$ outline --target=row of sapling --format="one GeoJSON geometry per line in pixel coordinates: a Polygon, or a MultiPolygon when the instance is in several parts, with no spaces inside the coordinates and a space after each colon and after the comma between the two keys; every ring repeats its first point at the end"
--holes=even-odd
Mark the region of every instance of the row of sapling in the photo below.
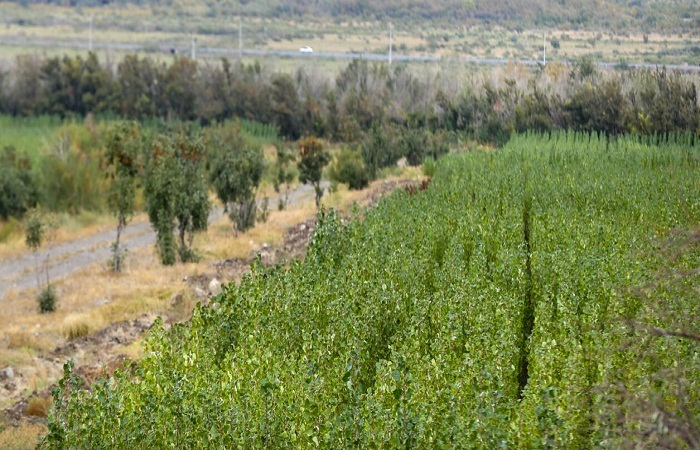
{"type": "Polygon", "coordinates": [[[680,132],[697,136],[700,126],[699,91],[694,75],[664,69],[621,71],[601,70],[589,59],[582,59],[570,65],[551,63],[541,70],[530,70],[517,63],[483,73],[467,67],[458,69],[450,63],[429,72],[400,65],[390,67],[385,63],[354,60],[338,73],[320,77],[305,68],[300,69],[294,77],[271,73],[270,68],[259,64],[233,64],[224,58],[220,64],[204,64],[182,57],[165,64],[152,58],[127,55],[117,64],[116,71],[91,53],[85,61],[81,56],[48,58],[18,57],[0,84],[0,113],[18,116],[57,115],[61,117],[112,114],[138,120],[153,118],[170,119],[208,123],[242,117],[276,128],[288,140],[310,135],[339,142],[356,143],[376,123],[393,124],[412,129],[451,132],[473,139],[499,145],[504,144],[513,132],[571,130],[601,133],[612,137],[629,132],[658,140],[680,132]],[[71,95],[66,95],[66,80],[70,80],[71,95]]]}
{"type": "MultiPolygon", "coordinates": [[[[104,150],[104,170],[109,181],[107,203],[117,222],[115,240],[112,244],[111,269],[118,273],[123,270],[127,249],[122,240],[123,233],[134,214],[137,191],[143,189],[146,211],[157,236],[157,249],[163,265],[194,261],[198,258],[192,247],[195,233],[206,230],[211,207],[209,188],[213,189],[228,215],[236,233],[248,230],[258,221],[267,220],[267,199],[259,205],[255,198],[267,166],[261,146],[247,141],[238,126],[218,125],[201,132],[178,131],[148,138],[136,122],[115,124],[106,135],[104,150]]],[[[300,182],[311,184],[314,188],[316,204],[319,208],[323,191],[321,184],[323,171],[331,159],[321,140],[309,136],[298,143],[298,156],[287,147],[278,146],[276,163],[273,169],[273,184],[279,195],[279,209],[286,207],[293,182],[298,172],[300,182]]],[[[41,312],[49,312],[55,309],[55,292],[49,281],[49,251],[45,254],[43,262],[45,281],[40,278],[39,249],[53,238],[57,225],[56,219],[34,210],[26,220],[26,243],[34,252],[37,265],[37,285],[41,293],[41,312]]],[[[355,189],[365,187],[369,179],[359,149],[337,160],[331,172],[355,189]]]]}

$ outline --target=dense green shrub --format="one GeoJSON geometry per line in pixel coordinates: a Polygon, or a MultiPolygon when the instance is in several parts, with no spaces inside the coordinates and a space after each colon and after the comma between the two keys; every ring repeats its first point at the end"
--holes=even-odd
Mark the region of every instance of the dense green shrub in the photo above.
{"type": "Polygon", "coordinates": [[[408,164],[412,166],[417,166],[421,164],[427,153],[427,132],[423,129],[412,129],[408,128],[401,133],[400,143],[403,147],[402,152],[406,158],[408,164]]]}
{"type": "Polygon", "coordinates": [[[205,149],[202,137],[198,135],[189,136],[182,131],[173,136],[161,135],[154,140],[150,149],[146,150],[146,166],[144,191],[149,218],[157,234],[157,241],[161,262],[165,265],[173,265],[178,258],[183,262],[191,261],[197,259],[192,247],[195,232],[206,230],[210,204],[208,196],[208,187],[204,171],[204,161],[205,149]]]}
{"type": "Polygon", "coordinates": [[[263,152],[260,146],[247,142],[237,125],[227,124],[226,125],[213,127],[207,130],[210,164],[209,175],[211,184],[219,199],[228,211],[236,231],[246,231],[255,225],[257,207],[255,197],[265,169],[265,161],[263,152]]]}
{"type": "MultiPolygon", "coordinates": [[[[404,130],[398,127],[381,125],[381,123],[374,121],[362,143],[361,153],[370,178],[372,180],[376,179],[378,172],[382,169],[388,167],[395,166],[400,159],[405,156],[405,150],[401,143],[401,134],[404,130]]],[[[421,137],[421,131],[416,131],[416,137],[421,137]]]]}
{"type": "Polygon", "coordinates": [[[31,171],[31,167],[28,159],[18,156],[16,150],[12,147],[4,147],[0,156],[0,218],[7,220],[10,217],[20,218],[26,211],[36,205],[38,198],[38,192],[31,171]]]}
{"type": "Polygon", "coordinates": [[[47,285],[44,289],[43,288],[38,296],[39,309],[42,314],[47,313],[54,312],[56,308],[57,295],[55,288],[51,285],[47,285]]]}
{"type": "Polygon", "coordinates": [[[369,175],[365,167],[361,152],[357,149],[353,149],[349,147],[343,147],[336,155],[333,164],[329,167],[328,174],[329,179],[333,182],[347,184],[350,189],[364,189],[369,183],[369,175]]]}

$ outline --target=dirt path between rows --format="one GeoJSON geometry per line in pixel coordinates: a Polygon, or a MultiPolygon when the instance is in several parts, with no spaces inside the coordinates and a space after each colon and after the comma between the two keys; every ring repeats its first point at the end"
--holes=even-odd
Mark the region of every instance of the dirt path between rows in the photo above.
{"type": "MultiPolygon", "coordinates": [[[[88,237],[54,246],[39,253],[39,259],[43,260],[48,251],[50,255],[50,275],[52,280],[61,279],[72,273],[86,268],[94,264],[108,261],[111,255],[110,247],[115,238],[116,230],[112,229],[88,237]]],[[[29,252],[20,257],[0,262],[0,302],[10,290],[22,290],[36,287],[36,263],[33,255],[29,252]]],[[[128,225],[122,236],[122,243],[131,250],[135,250],[156,244],[156,236],[149,222],[138,222],[128,225]]],[[[309,185],[303,185],[290,193],[288,197],[288,205],[295,205],[313,198],[313,188],[309,185]]],[[[217,208],[210,215],[210,222],[218,220],[223,216],[223,209],[217,208]]],[[[278,200],[278,196],[270,199],[270,205],[275,205],[278,200]]],[[[326,190],[331,183],[325,182],[323,186],[326,190]]]]}

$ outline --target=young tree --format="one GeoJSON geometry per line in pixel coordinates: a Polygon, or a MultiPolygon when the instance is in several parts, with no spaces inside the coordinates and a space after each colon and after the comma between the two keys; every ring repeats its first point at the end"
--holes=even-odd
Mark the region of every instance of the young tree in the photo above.
{"type": "Polygon", "coordinates": [[[281,135],[293,140],[300,136],[300,117],[301,108],[296,86],[293,78],[288,74],[275,74],[272,79],[272,110],[274,121],[279,128],[281,135]]]}
{"type": "Polygon", "coordinates": [[[369,178],[360,150],[347,147],[340,150],[340,152],[336,155],[335,160],[328,170],[328,176],[333,183],[346,183],[350,189],[358,190],[365,188],[369,183],[369,178]]]}
{"type": "Polygon", "coordinates": [[[191,248],[195,232],[206,230],[209,210],[208,188],[203,169],[203,158],[205,151],[203,139],[199,136],[190,137],[181,132],[174,137],[161,135],[153,143],[148,162],[145,179],[145,194],[149,218],[156,232],[161,261],[165,265],[173,265],[178,258],[183,262],[193,261],[197,258],[191,248]],[[177,231],[177,242],[173,235],[173,231],[177,231]]]}
{"type": "Polygon", "coordinates": [[[54,215],[46,215],[34,208],[29,214],[25,222],[25,243],[31,249],[34,256],[37,282],[37,287],[40,292],[37,299],[38,300],[41,314],[55,311],[56,293],[50,283],[49,269],[50,255],[50,244],[53,240],[59,223],[54,215]],[[45,254],[40,266],[39,250],[45,245],[48,247],[45,254]],[[42,283],[41,276],[42,271],[45,276],[45,283],[42,283]]]}
{"type": "Polygon", "coordinates": [[[323,143],[318,138],[308,137],[299,142],[299,147],[300,159],[298,163],[299,175],[299,180],[303,183],[313,185],[315,192],[316,207],[320,208],[320,201],[324,191],[321,187],[321,180],[324,167],[330,162],[330,156],[324,149],[323,143]]]}
{"type": "Polygon", "coordinates": [[[263,174],[265,167],[264,155],[260,147],[246,142],[237,127],[226,126],[213,129],[211,133],[212,165],[210,172],[210,180],[219,200],[224,204],[236,232],[248,230],[255,225],[257,206],[255,199],[255,195],[263,174]]]}
{"type": "Polygon", "coordinates": [[[400,158],[404,156],[401,148],[397,145],[391,145],[388,127],[374,121],[363,143],[361,151],[363,159],[371,180],[376,179],[379,171],[383,168],[395,165],[400,158]]]}
{"type": "Polygon", "coordinates": [[[134,123],[130,124],[123,123],[112,129],[108,137],[105,156],[108,169],[108,175],[111,180],[108,193],[108,205],[111,212],[117,216],[117,228],[116,239],[112,246],[113,257],[112,268],[115,272],[121,271],[126,248],[120,247],[120,237],[128,222],[133,215],[137,176],[140,170],[139,154],[140,148],[138,125],[134,123]]]}
{"type": "Polygon", "coordinates": [[[288,202],[288,196],[291,189],[291,185],[296,177],[296,173],[294,169],[295,155],[292,150],[284,146],[277,146],[276,148],[277,158],[274,169],[275,175],[273,181],[275,192],[279,193],[278,210],[284,210],[288,202]]]}

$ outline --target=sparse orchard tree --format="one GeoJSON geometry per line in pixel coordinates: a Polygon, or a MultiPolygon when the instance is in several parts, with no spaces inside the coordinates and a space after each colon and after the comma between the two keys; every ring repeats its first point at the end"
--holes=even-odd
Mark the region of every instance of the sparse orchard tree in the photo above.
{"type": "Polygon", "coordinates": [[[111,181],[108,194],[108,205],[112,213],[116,215],[117,221],[116,239],[112,246],[112,269],[116,272],[121,271],[127,248],[120,245],[120,237],[134,213],[134,206],[137,176],[140,170],[139,156],[140,152],[139,129],[136,123],[129,124],[123,123],[112,129],[107,141],[105,157],[108,170],[108,176],[111,181]]]}
{"type": "Polygon", "coordinates": [[[329,179],[334,183],[346,183],[350,189],[358,190],[363,189],[369,184],[369,176],[364,163],[360,149],[353,149],[349,147],[345,147],[337,154],[334,161],[329,168],[328,173],[329,179]]]}
{"type": "Polygon", "coordinates": [[[173,265],[178,258],[182,262],[197,260],[192,247],[195,232],[206,230],[210,204],[208,196],[208,187],[203,169],[203,158],[205,151],[203,139],[199,136],[190,137],[182,132],[173,137],[162,135],[157,138],[152,145],[146,170],[144,190],[149,218],[157,234],[157,242],[161,260],[164,265],[173,265]],[[177,232],[177,240],[172,233],[177,232]]]}
{"type": "Polygon", "coordinates": [[[212,160],[210,172],[210,180],[219,200],[223,203],[236,232],[243,232],[255,226],[257,207],[255,196],[265,169],[265,161],[262,149],[257,145],[245,141],[238,128],[221,127],[212,131],[210,143],[212,155],[212,160]]]}
{"type": "Polygon", "coordinates": [[[294,167],[295,159],[295,153],[290,149],[283,146],[277,146],[276,151],[277,155],[277,159],[275,163],[275,175],[273,180],[275,192],[279,193],[278,210],[283,210],[287,207],[289,193],[291,189],[291,185],[296,177],[296,172],[294,167]]]}
{"type": "Polygon", "coordinates": [[[330,156],[319,139],[311,137],[308,137],[299,142],[299,147],[300,159],[298,163],[299,175],[300,182],[313,185],[315,192],[316,207],[320,208],[320,201],[323,194],[323,190],[321,186],[322,175],[324,167],[330,162],[330,156]]]}

